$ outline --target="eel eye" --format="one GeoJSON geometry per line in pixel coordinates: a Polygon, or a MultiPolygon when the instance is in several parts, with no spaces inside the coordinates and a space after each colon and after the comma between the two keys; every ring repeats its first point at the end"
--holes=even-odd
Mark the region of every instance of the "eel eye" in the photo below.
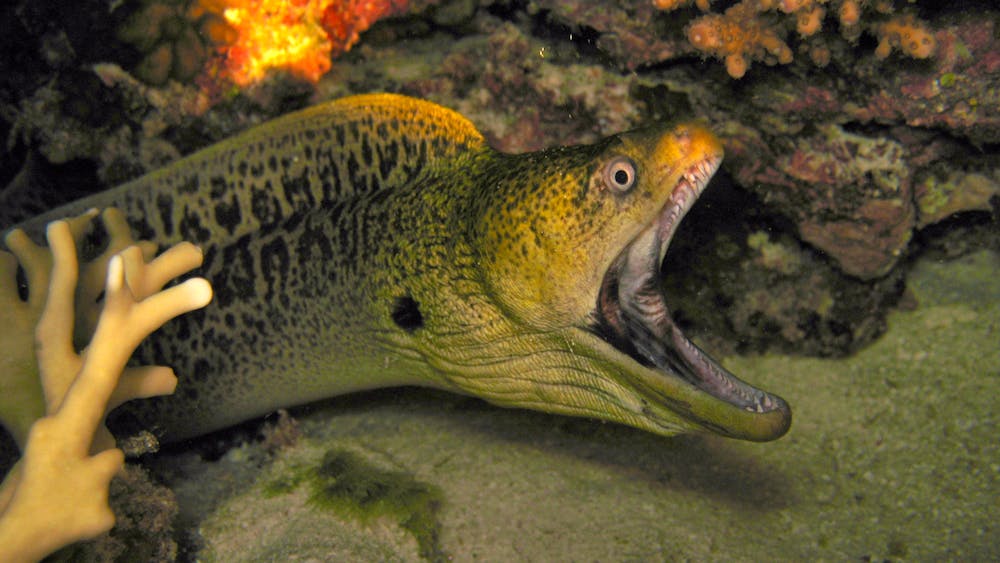
{"type": "Polygon", "coordinates": [[[604,170],[604,183],[621,193],[626,192],[632,188],[636,181],[636,168],[634,162],[626,156],[618,156],[610,161],[606,166],[604,170]]]}

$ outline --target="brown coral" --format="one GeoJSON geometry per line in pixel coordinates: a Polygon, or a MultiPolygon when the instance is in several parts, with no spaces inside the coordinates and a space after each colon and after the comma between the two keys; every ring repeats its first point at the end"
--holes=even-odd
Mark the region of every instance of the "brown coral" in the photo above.
{"type": "Polygon", "coordinates": [[[134,74],[143,81],[156,86],[162,85],[171,79],[183,82],[190,81],[201,72],[214,46],[231,41],[234,37],[234,30],[225,23],[219,12],[210,12],[194,3],[183,2],[175,4],[151,1],[130,17],[118,31],[119,39],[134,46],[142,55],[142,59],[133,70],[134,74]]]}

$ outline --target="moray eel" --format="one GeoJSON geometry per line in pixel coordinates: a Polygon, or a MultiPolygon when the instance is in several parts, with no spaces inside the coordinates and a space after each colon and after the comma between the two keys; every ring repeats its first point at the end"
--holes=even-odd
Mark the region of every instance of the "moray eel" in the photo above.
{"type": "Polygon", "coordinates": [[[147,341],[138,353],[140,362],[171,365],[182,379],[174,396],[134,403],[130,412],[169,441],[194,436],[286,407],[358,390],[397,385],[429,386],[480,397],[494,404],[613,421],[664,435],[687,431],[708,431],[758,442],[782,437],[791,423],[787,402],[738,380],[684,336],[669,314],[659,282],[660,263],[676,226],[718,167],[723,153],[719,140],[695,123],[663,124],[608,137],[594,144],[513,155],[494,151],[466,118],[438,105],[398,95],[377,94],[349,97],[300,111],[261,125],[129,183],[56,210],[19,226],[39,237],[46,222],[94,207],[121,207],[138,236],[165,245],[188,239],[205,249],[203,275],[212,282],[217,296],[211,306],[173,321],[147,341]]]}

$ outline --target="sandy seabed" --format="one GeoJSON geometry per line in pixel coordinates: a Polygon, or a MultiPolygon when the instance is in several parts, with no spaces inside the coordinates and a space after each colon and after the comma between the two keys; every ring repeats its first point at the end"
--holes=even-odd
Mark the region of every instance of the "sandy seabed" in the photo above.
{"type": "Polygon", "coordinates": [[[203,543],[197,558],[208,561],[278,561],[417,560],[418,540],[393,516],[366,521],[310,503],[306,484],[281,494],[264,494],[270,484],[317,463],[327,450],[351,450],[378,466],[405,473],[442,491],[435,548],[440,558],[458,561],[853,560],[995,560],[1000,557],[1000,416],[1000,256],[986,251],[946,263],[922,260],[907,279],[918,308],[891,313],[889,331],[873,345],[851,357],[834,360],[781,356],[726,358],[724,364],[742,378],[784,396],[794,407],[791,432],[776,443],[750,444],[709,436],[658,437],[621,426],[493,407],[476,400],[420,390],[392,390],[338,399],[296,413],[305,438],[266,464],[252,445],[234,449],[217,462],[205,463],[183,453],[159,463],[176,463],[172,488],[178,493],[183,525],[203,543]]]}

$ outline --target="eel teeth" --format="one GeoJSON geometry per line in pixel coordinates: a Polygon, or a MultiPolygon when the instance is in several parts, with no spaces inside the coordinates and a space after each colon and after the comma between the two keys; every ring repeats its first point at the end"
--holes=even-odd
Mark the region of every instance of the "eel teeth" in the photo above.
{"type": "Polygon", "coordinates": [[[669,243],[681,220],[705,188],[720,162],[718,157],[701,161],[686,170],[655,221],[634,239],[619,255],[605,276],[598,300],[595,331],[617,348],[643,365],[682,379],[715,397],[747,411],[761,413],[784,407],[784,401],[738,379],[686,338],[671,316],[663,293],[660,272],[669,243]]]}

